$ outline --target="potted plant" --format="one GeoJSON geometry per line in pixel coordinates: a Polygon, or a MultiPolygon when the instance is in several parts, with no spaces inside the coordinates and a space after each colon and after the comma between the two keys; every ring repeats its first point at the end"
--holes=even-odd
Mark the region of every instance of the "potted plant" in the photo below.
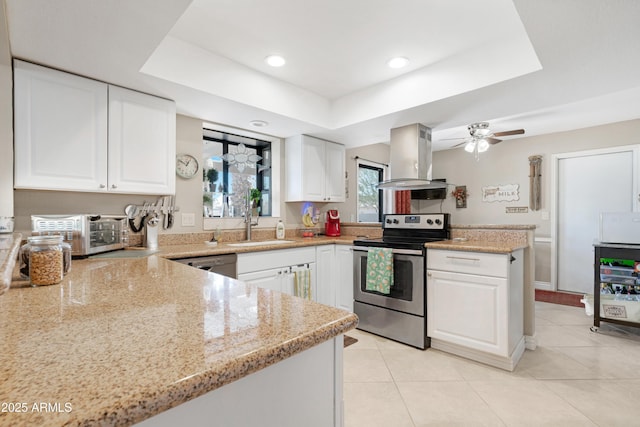
{"type": "Polygon", "coordinates": [[[218,178],[218,171],[215,169],[214,168],[206,170],[205,178],[212,184],[216,182],[218,178]]]}
{"type": "Polygon", "coordinates": [[[256,216],[259,215],[260,208],[259,207],[260,202],[261,198],[261,191],[256,188],[252,188],[250,191],[250,200],[253,211],[252,215],[256,216]]]}

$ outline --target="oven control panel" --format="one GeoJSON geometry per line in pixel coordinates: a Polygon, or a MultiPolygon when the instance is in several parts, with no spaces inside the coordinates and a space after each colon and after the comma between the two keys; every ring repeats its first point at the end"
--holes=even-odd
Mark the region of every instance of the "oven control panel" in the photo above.
{"type": "Polygon", "coordinates": [[[414,229],[430,229],[437,230],[446,229],[448,221],[447,214],[386,214],[383,223],[383,228],[414,229]]]}

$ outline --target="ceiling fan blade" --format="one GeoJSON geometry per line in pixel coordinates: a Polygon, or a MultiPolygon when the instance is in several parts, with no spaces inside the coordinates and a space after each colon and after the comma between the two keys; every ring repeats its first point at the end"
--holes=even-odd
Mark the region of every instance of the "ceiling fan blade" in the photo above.
{"type": "Polygon", "coordinates": [[[456,148],[466,144],[471,141],[467,140],[466,140],[462,142],[451,147],[452,148],[456,148]]]}
{"type": "Polygon", "coordinates": [[[454,140],[458,140],[467,138],[469,137],[457,137],[455,138],[449,138],[439,139],[436,141],[443,141],[454,140]]]}
{"type": "Polygon", "coordinates": [[[496,132],[492,135],[494,136],[499,137],[505,136],[509,136],[523,134],[525,133],[524,129],[517,129],[519,130],[515,130],[500,132],[496,132]]]}
{"type": "Polygon", "coordinates": [[[484,138],[489,144],[493,145],[498,143],[502,141],[501,139],[490,137],[486,137],[484,138]]]}

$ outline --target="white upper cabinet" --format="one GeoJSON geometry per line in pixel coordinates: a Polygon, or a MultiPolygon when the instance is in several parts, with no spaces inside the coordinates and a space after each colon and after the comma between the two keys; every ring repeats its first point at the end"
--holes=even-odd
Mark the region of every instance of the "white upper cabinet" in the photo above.
{"type": "Polygon", "coordinates": [[[15,188],[141,194],[171,194],[175,192],[175,104],[171,101],[109,85],[104,83],[17,60],[14,64],[15,142],[15,188]]]}
{"type": "Polygon", "coordinates": [[[345,202],[344,182],[345,178],[345,147],[339,144],[304,135],[298,135],[286,139],[285,147],[286,169],[286,201],[345,202]]]}
{"type": "Polygon", "coordinates": [[[165,194],[175,193],[175,155],[176,151],[175,120],[175,102],[115,86],[109,86],[109,117],[108,174],[110,191],[126,193],[165,194]]]}
{"type": "Polygon", "coordinates": [[[57,71],[20,61],[15,61],[14,88],[15,188],[23,188],[91,191],[106,189],[107,179],[107,108],[108,92],[106,84],[96,81],[57,71]]]}

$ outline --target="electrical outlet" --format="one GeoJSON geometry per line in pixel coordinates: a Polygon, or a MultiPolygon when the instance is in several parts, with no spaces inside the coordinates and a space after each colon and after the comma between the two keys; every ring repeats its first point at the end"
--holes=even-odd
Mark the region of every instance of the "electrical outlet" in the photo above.
{"type": "Polygon", "coordinates": [[[193,213],[183,213],[182,212],[181,217],[182,226],[187,227],[191,227],[195,226],[195,214],[193,213]]]}

